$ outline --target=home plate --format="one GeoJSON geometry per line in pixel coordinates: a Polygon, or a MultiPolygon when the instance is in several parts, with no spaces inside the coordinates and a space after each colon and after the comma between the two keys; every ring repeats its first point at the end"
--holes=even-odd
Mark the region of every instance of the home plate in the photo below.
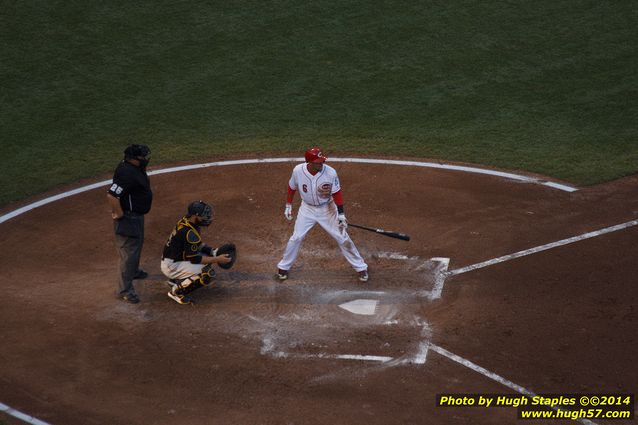
{"type": "Polygon", "coordinates": [[[365,315],[375,315],[379,301],[380,300],[369,299],[358,299],[346,303],[340,304],[339,307],[350,312],[354,314],[365,315]]]}

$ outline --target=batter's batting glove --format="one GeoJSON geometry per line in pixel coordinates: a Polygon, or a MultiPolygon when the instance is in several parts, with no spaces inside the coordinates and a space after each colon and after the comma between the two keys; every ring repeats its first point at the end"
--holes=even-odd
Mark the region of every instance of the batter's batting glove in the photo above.
{"type": "Polygon", "coordinates": [[[284,214],[285,218],[290,221],[291,220],[293,219],[292,210],[292,204],[287,203],[285,207],[284,214]]]}
{"type": "Polygon", "coordinates": [[[347,220],[345,216],[345,214],[341,213],[343,214],[338,214],[338,224],[340,228],[345,229],[347,228],[347,220]]]}

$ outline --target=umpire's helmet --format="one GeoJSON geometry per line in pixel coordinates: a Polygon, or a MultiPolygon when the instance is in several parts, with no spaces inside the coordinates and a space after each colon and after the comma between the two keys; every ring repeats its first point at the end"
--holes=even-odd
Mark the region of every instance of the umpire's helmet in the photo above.
{"type": "Polygon", "coordinates": [[[125,159],[137,159],[141,157],[145,159],[149,157],[151,152],[149,147],[145,145],[131,144],[124,150],[125,159]]]}
{"type": "Polygon", "coordinates": [[[327,158],[323,155],[321,149],[318,147],[313,147],[308,149],[307,149],[305,153],[305,161],[308,163],[321,163],[325,162],[327,158]]]}
{"type": "Polygon", "coordinates": [[[203,226],[208,226],[212,223],[213,215],[213,210],[212,206],[200,200],[199,201],[195,201],[189,204],[188,209],[188,216],[196,215],[202,218],[200,224],[203,226]]]}

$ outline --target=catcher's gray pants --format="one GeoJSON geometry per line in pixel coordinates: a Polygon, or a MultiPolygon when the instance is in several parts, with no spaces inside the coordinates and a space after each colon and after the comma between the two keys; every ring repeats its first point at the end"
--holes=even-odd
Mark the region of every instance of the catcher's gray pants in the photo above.
{"type": "Polygon", "coordinates": [[[119,277],[118,275],[119,296],[132,295],[136,295],[135,289],[133,285],[133,279],[139,267],[144,238],[143,219],[141,215],[142,229],[140,237],[132,237],[115,234],[115,244],[120,258],[119,263],[119,277]]]}
{"type": "Polygon", "coordinates": [[[170,279],[183,280],[189,278],[198,278],[206,264],[194,264],[188,261],[174,261],[168,258],[161,261],[161,272],[170,279]]]}

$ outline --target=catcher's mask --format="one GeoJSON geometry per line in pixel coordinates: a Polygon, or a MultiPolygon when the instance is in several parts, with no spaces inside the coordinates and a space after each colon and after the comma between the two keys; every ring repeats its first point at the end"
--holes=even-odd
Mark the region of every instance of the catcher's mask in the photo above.
{"type": "Polygon", "coordinates": [[[191,203],[188,207],[188,215],[191,216],[196,215],[201,218],[200,225],[204,226],[208,226],[212,223],[213,215],[213,210],[212,206],[200,200],[191,203]]]}
{"type": "Polygon", "coordinates": [[[313,147],[306,150],[305,155],[305,161],[308,163],[321,163],[325,162],[327,158],[323,155],[321,149],[318,147],[313,147]]]}
{"type": "Polygon", "coordinates": [[[126,160],[135,159],[139,161],[142,168],[145,168],[148,164],[150,160],[150,156],[151,152],[149,147],[145,145],[133,144],[127,147],[124,152],[125,158],[126,160]]]}

